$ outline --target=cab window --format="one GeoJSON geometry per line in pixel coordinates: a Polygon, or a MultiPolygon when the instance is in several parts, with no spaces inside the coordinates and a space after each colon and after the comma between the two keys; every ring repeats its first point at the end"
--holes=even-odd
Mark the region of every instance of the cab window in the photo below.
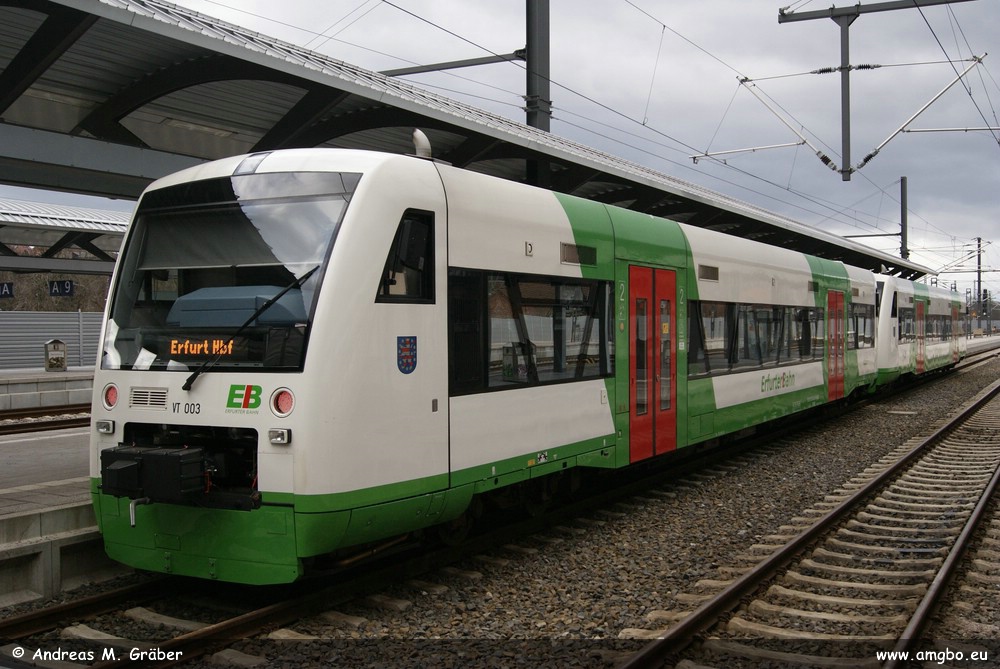
{"type": "Polygon", "coordinates": [[[376,295],[377,302],[434,303],[434,256],[433,213],[409,210],[403,215],[388,253],[376,295]]]}

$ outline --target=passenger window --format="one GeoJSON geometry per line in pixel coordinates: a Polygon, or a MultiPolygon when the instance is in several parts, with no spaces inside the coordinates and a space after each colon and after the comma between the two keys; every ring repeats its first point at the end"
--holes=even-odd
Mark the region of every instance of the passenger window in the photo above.
{"type": "Polygon", "coordinates": [[[376,302],[434,303],[434,292],[434,254],[433,213],[408,210],[403,216],[389,251],[376,295],[376,302]]]}
{"type": "MultiPolygon", "coordinates": [[[[775,305],[761,305],[692,301],[688,311],[688,377],[693,378],[706,375],[717,375],[796,363],[823,358],[825,342],[824,311],[818,308],[775,305]]],[[[864,305],[868,317],[857,336],[864,339],[866,346],[872,346],[874,321],[870,316],[874,309],[874,305],[864,305]]]]}
{"type": "Polygon", "coordinates": [[[671,378],[671,336],[671,323],[670,319],[671,307],[671,301],[660,299],[660,320],[659,324],[660,342],[660,369],[658,373],[661,380],[660,387],[660,410],[669,410],[671,406],[670,398],[671,392],[670,382],[671,378]]]}
{"type": "Polygon", "coordinates": [[[635,302],[636,339],[634,343],[636,366],[635,370],[636,376],[635,402],[636,406],[635,415],[645,415],[648,410],[648,397],[647,390],[649,386],[647,379],[647,327],[647,302],[645,298],[637,298],[635,302]]]}
{"type": "Polygon", "coordinates": [[[452,396],[479,391],[485,387],[489,368],[489,348],[487,343],[486,306],[487,302],[486,277],[482,272],[452,269],[449,273],[448,293],[449,343],[449,372],[450,392],[452,396]]]}
{"type": "Polygon", "coordinates": [[[604,281],[521,275],[449,268],[449,375],[451,396],[484,391],[599,378],[612,375],[614,370],[614,334],[611,306],[612,283],[604,281]]]}

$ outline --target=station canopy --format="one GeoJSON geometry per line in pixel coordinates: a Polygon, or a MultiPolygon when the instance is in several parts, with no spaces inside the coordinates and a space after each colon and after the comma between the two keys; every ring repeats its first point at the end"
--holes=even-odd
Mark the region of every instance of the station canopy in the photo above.
{"type": "Polygon", "coordinates": [[[0,265],[0,270],[15,271],[48,271],[79,274],[110,274],[130,216],[127,212],[6,199],[0,199],[0,265]]]}
{"type": "MultiPolygon", "coordinates": [[[[134,200],[153,179],[204,161],[244,153],[295,147],[344,147],[413,154],[412,131],[418,127],[430,137],[435,157],[463,168],[523,182],[531,169],[544,169],[540,183],[559,191],[907,278],[920,278],[931,270],[699,186],[369,70],[158,0],[0,0],[0,183],[134,200]]],[[[53,244],[66,240],[56,231],[48,231],[53,244]]],[[[0,243],[10,246],[5,228],[0,228],[0,243]]],[[[114,244],[85,240],[100,249],[114,244]]]]}

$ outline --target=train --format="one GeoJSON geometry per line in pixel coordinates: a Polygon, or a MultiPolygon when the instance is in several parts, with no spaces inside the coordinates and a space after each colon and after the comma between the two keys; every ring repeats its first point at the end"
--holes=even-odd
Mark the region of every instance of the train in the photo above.
{"type": "Polygon", "coordinates": [[[402,537],[432,532],[459,539],[484,503],[519,503],[537,509],[573,476],[640,466],[695,444],[708,444],[799,412],[870,393],[901,378],[951,367],[965,355],[964,308],[957,293],[653,216],[489,176],[422,157],[343,149],[290,149],[232,157],[196,166],[151,183],[138,202],[113,274],[94,379],[89,487],[107,555],[136,569],[254,585],[294,582],[327,557],[361,555],[402,537]]]}

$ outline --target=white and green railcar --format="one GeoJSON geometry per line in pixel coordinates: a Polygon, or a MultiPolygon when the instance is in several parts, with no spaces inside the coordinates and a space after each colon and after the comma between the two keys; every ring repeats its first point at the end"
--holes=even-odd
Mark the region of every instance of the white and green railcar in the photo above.
{"type": "Polygon", "coordinates": [[[959,295],[952,291],[895,277],[878,278],[879,305],[877,330],[879,384],[891,382],[902,376],[920,374],[953,366],[967,353],[967,343],[964,333],[964,305],[959,295]]]}
{"type": "Polygon", "coordinates": [[[142,569],[247,583],[288,582],[300,577],[310,558],[363,546],[427,527],[460,522],[477,499],[545,496],[557,475],[587,468],[620,468],[844,397],[876,384],[875,277],[867,271],[682,224],[469,172],[419,158],[358,151],[313,149],[280,151],[215,161],[155,182],[141,198],[114,276],[95,383],[91,469],[92,493],[107,551],[113,558],[142,569]]]}

